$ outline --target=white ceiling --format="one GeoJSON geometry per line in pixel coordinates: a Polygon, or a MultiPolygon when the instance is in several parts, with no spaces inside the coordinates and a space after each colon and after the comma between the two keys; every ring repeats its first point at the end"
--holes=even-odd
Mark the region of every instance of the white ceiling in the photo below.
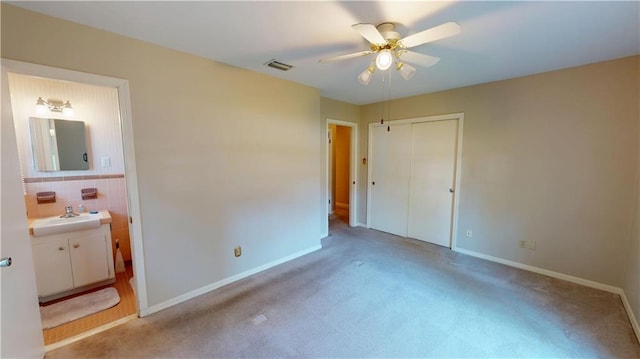
{"type": "Polygon", "coordinates": [[[229,2],[211,1],[189,2],[83,2],[9,2],[28,9],[212,59],[218,61],[318,88],[323,96],[356,104],[374,103],[382,99],[382,75],[377,71],[368,87],[357,82],[357,75],[369,65],[370,57],[320,64],[318,59],[368,49],[368,43],[350,26],[356,23],[370,23],[395,22],[402,37],[450,21],[458,22],[463,32],[454,37],[416,47],[411,50],[441,58],[439,63],[429,68],[419,68],[412,80],[405,81],[396,73],[392,73],[390,94],[385,97],[397,98],[516,77],[633,55],[640,54],[640,1],[614,2],[416,2],[379,1],[319,2],[300,1],[229,2]],[[271,59],[294,65],[294,69],[284,73],[263,65],[271,59]]]}

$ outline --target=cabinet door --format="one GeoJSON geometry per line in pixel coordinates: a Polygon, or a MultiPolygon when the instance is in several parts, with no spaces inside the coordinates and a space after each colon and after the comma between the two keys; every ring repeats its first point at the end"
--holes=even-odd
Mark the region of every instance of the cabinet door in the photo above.
{"type": "Polygon", "coordinates": [[[371,191],[370,208],[370,227],[379,230],[401,236],[407,236],[407,225],[409,189],[411,141],[411,124],[390,125],[390,131],[387,131],[387,126],[372,126],[372,149],[370,165],[371,169],[370,187],[371,191]]]}
{"type": "Polygon", "coordinates": [[[44,296],[56,293],[73,288],[72,270],[70,260],[69,247],[66,239],[63,238],[55,240],[53,239],[36,244],[33,247],[34,264],[36,273],[37,290],[39,296],[44,296]]]}
{"type": "Polygon", "coordinates": [[[109,278],[109,267],[107,250],[111,250],[107,246],[107,239],[104,233],[92,233],[77,237],[69,238],[68,240],[71,256],[71,263],[73,274],[73,283],[75,287],[81,286],[104,280],[109,278]]]}

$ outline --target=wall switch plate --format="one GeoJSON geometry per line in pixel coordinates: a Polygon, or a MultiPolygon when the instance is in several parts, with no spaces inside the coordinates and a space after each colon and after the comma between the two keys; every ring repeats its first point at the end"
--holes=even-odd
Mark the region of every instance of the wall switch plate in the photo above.
{"type": "Polygon", "coordinates": [[[234,256],[236,257],[240,257],[242,254],[242,250],[241,246],[236,246],[234,249],[234,256]]]}
{"type": "Polygon", "coordinates": [[[472,236],[472,231],[471,229],[467,229],[466,233],[466,237],[469,238],[473,237],[472,236]]]}
{"type": "Polygon", "coordinates": [[[110,167],[110,157],[102,157],[101,160],[101,165],[103,168],[107,168],[110,167]]]}

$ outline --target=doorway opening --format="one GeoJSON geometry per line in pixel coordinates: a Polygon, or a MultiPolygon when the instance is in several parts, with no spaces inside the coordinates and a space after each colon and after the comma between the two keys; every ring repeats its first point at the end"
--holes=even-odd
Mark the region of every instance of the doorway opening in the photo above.
{"type": "MultiPolygon", "coordinates": [[[[74,213],[100,212],[100,229],[106,227],[103,253],[107,253],[108,278],[87,276],[80,265],[74,265],[74,255],[71,251],[73,244],[54,246],[58,253],[69,252],[71,275],[71,287],[67,284],[52,288],[50,279],[37,278],[47,271],[46,265],[38,262],[41,254],[47,259],[46,245],[36,248],[36,237],[30,236],[31,240],[41,313],[43,308],[111,287],[117,290],[120,302],[110,308],[51,327],[46,328],[43,321],[43,335],[46,349],[50,350],[137,317],[146,304],[143,267],[139,221],[131,221],[139,216],[137,181],[132,146],[128,84],[123,80],[7,60],[2,60],[8,76],[12,113],[23,185],[27,222],[31,224],[24,230],[30,232],[34,219],[59,216],[65,212],[66,207],[71,206],[74,213]],[[34,152],[38,150],[31,139],[30,124],[34,118],[41,118],[83,122],[85,126],[86,155],[89,165],[89,170],[51,171],[36,170],[33,165],[34,152]],[[72,115],[50,110],[43,112],[34,106],[39,97],[69,100],[75,110],[72,115]],[[56,202],[38,204],[37,193],[55,192],[56,202]],[[96,197],[82,196],[86,189],[98,190],[96,197]],[[92,277],[78,284],[77,277],[92,277]]],[[[55,136],[55,128],[50,135],[55,136]]]]}
{"type": "Polygon", "coordinates": [[[337,218],[349,226],[356,226],[357,220],[357,189],[356,185],[357,171],[356,161],[357,137],[357,124],[349,122],[327,119],[327,184],[328,212],[329,216],[337,218]]]}

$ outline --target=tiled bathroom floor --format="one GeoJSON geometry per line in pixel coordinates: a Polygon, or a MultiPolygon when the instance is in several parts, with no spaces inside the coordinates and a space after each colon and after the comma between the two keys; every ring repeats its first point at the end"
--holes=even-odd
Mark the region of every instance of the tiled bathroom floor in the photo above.
{"type": "Polygon", "coordinates": [[[83,318],[59,326],[54,328],[43,330],[45,345],[52,344],[72,337],[82,333],[136,313],[136,308],[135,297],[133,289],[129,283],[129,279],[133,276],[133,271],[131,266],[127,266],[125,272],[116,274],[116,281],[113,285],[118,291],[121,301],[116,306],[83,318]]]}

